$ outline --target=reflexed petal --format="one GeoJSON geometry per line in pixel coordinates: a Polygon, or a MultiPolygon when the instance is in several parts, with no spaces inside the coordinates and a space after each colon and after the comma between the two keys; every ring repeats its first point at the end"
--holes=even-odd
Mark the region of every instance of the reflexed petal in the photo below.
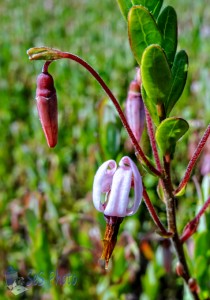
{"type": "Polygon", "coordinates": [[[127,214],[125,215],[133,215],[138,209],[141,202],[143,190],[142,181],[141,176],[138,169],[134,163],[129,157],[125,156],[126,157],[123,157],[119,163],[119,165],[125,168],[128,168],[129,165],[131,167],[134,184],[134,202],[132,206],[132,207],[127,209],[127,214]]]}
{"type": "Polygon", "coordinates": [[[104,211],[104,208],[102,203],[101,202],[101,193],[104,193],[109,192],[111,187],[113,176],[117,168],[116,162],[113,160],[109,160],[105,162],[99,167],[99,168],[96,173],[93,184],[93,202],[96,209],[102,212],[104,211]]]}
{"type": "Polygon", "coordinates": [[[115,173],[113,177],[113,179],[110,193],[108,198],[108,202],[104,211],[105,216],[106,215],[111,216],[123,217],[127,215],[127,209],[129,201],[129,195],[131,186],[132,178],[132,172],[131,168],[126,168],[119,167],[115,173]]]}

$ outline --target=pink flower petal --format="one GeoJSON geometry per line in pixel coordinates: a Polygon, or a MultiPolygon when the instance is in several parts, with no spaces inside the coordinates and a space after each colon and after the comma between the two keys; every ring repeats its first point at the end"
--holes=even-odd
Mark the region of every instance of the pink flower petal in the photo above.
{"type": "Polygon", "coordinates": [[[113,160],[109,160],[105,162],[100,166],[95,175],[93,185],[93,203],[96,209],[102,212],[104,211],[104,206],[102,202],[101,201],[101,193],[105,193],[109,192],[111,187],[113,176],[117,168],[116,162],[113,160]]]}
{"type": "Polygon", "coordinates": [[[131,186],[132,176],[132,172],[130,168],[125,169],[121,167],[119,167],[115,173],[113,177],[113,179],[110,193],[108,198],[108,202],[104,211],[105,216],[106,215],[111,216],[123,217],[127,215],[127,209],[129,201],[129,195],[131,186]]]}
{"type": "Polygon", "coordinates": [[[124,156],[119,163],[120,166],[124,166],[124,168],[128,168],[129,165],[131,167],[134,184],[134,202],[131,208],[127,208],[127,215],[131,215],[135,214],[139,207],[141,202],[143,192],[143,188],[141,176],[138,169],[132,160],[127,156],[124,156]]]}

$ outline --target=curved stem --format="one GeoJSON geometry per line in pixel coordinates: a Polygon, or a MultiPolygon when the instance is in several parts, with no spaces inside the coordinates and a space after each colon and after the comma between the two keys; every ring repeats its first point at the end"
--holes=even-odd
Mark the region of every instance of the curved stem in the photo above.
{"type": "Polygon", "coordinates": [[[46,61],[43,66],[42,71],[43,73],[47,73],[48,72],[48,68],[49,66],[52,62],[52,60],[50,61],[46,61]]]}
{"type": "Polygon", "coordinates": [[[159,218],[155,210],[147,192],[146,191],[145,187],[143,190],[143,198],[149,212],[155,224],[156,224],[160,231],[161,232],[159,233],[165,237],[170,237],[172,233],[167,231],[162,223],[159,218]]]}
{"type": "Polygon", "coordinates": [[[85,61],[79,57],[71,53],[65,52],[60,52],[58,53],[62,56],[59,58],[65,58],[70,59],[77,62],[78,63],[88,70],[91,74],[98,82],[109,97],[113,103],[118,113],[123,125],[125,128],[132,142],[136,152],[138,152],[138,153],[142,160],[143,160],[150,170],[150,171],[159,177],[161,177],[161,172],[154,167],[149,161],[143,152],[143,151],[137,141],[130,127],[122,110],[119,104],[119,103],[111,91],[103,80],[97,72],[85,61]]]}
{"type": "Polygon", "coordinates": [[[178,187],[175,191],[174,193],[175,195],[177,194],[185,187],[189,180],[191,175],[191,173],[205,145],[207,140],[208,140],[210,133],[210,126],[209,124],[205,132],[196,149],[187,167],[185,174],[178,187]]]}

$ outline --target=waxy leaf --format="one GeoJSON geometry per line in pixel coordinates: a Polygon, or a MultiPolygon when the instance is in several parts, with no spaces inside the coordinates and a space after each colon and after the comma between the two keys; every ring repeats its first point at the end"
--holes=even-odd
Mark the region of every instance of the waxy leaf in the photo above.
{"type": "Polygon", "coordinates": [[[176,12],[173,7],[169,6],[167,6],[161,13],[158,18],[157,22],[163,38],[162,44],[162,48],[164,49],[169,62],[170,66],[172,66],[177,47],[177,17],[176,12]]]}
{"type": "Polygon", "coordinates": [[[158,126],[160,122],[159,117],[157,111],[156,104],[150,99],[146,93],[145,88],[144,90],[143,84],[141,90],[143,101],[152,119],[156,126],[158,126]]]}
{"type": "Polygon", "coordinates": [[[127,21],[128,14],[130,9],[132,6],[132,2],[129,0],[117,0],[119,6],[122,14],[126,20],[127,21]]]}
{"type": "Polygon", "coordinates": [[[163,2],[163,0],[132,0],[130,1],[134,4],[132,5],[141,5],[147,8],[154,17],[157,18],[161,9],[163,2]]]}
{"type": "Polygon", "coordinates": [[[173,64],[172,71],[172,84],[170,93],[166,103],[166,112],[167,116],[168,116],[174,106],[179,99],[183,91],[187,79],[188,65],[188,57],[187,53],[183,50],[182,50],[177,53],[173,64]]]}
{"type": "Polygon", "coordinates": [[[164,102],[168,97],[169,92],[171,88],[171,72],[168,64],[167,59],[162,49],[159,45],[152,45],[147,47],[143,54],[142,59],[141,71],[142,83],[147,95],[156,105],[160,104],[164,104],[164,102]]]}
{"type": "Polygon", "coordinates": [[[130,10],[128,16],[128,28],[129,40],[132,51],[139,65],[141,65],[142,54],[147,47],[152,44],[156,44],[161,45],[162,41],[162,36],[153,17],[145,7],[141,6],[133,6],[130,10]]]}
{"type": "Polygon", "coordinates": [[[179,139],[186,133],[189,128],[188,124],[184,119],[176,117],[172,117],[164,120],[158,127],[156,131],[156,139],[157,143],[163,154],[163,155],[170,154],[172,159],[175,149],[176,144],[179,139]]]}

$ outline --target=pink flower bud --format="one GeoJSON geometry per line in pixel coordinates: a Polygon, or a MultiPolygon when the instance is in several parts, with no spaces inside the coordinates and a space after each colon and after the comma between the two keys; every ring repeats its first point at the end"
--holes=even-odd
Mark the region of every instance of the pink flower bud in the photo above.
{"type": "Polygon", "coordinates": [[[123,217],[134,214],[137,210],[141,202],[142,195],[143,189],[141,176],[135,164],[129,157],[125,156],[120,160],[118,169],[116,162],[112,160],[107,161],[100,166],[94,178],[93,189],[93,202],[96,209],[102,212],[107,216],[123,217]],[[134,199],[131,205],[129,196],[132,186],[134,189],[134,199]],[[106,195],[105,196],[105,200],[103,203],[101,199],[102,194],[106,195]]]}
{"type": "Polygon", "coordinates": [[[138,142],[140,141],[144,128],[145,117],[145,113],[144,104],[141,95],[140,91],[140,87],[137,81],[133,80],[130,85],[127,98],[126,103],[125,111],[127,120],[132,130],[134,135],[138,142]]]}
{"type": "Polygon", "coordinates": [[[48,72],[44,72],[39,75],[37,79],[36,100],[39,116],[44,133],[49,147],[55,147],[57,143],[58,129],[57,105],[57,100],[56,91],[54,86],[54,82],[52,77],[48,72]]]}

